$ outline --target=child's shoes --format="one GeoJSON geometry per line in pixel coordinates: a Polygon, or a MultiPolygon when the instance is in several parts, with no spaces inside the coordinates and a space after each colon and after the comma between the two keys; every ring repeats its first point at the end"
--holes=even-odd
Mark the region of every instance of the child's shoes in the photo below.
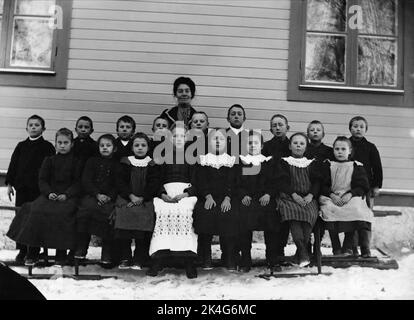
{"type": "Polygon", "coordinates": [[[28,258],[26,258],[24,262],[24,265],[27,266],[34,266],[38,261],[38,259],[28,258]]]}
{"type": "Polygon", "coordinates": [[[361,255],[363,258],[367,258],[371,257],[371,253],[369,248],[361,248],[361,255]]]}
{"type": "Polygon", "coordinates": [[[18,254],[17,254],[15,258],[15,262],[18,264],[22,264],[21,265],[25,264],[26,252],[26,250],[20,250],[18,254]]]}
{"type": "Polygon", "coordinates": [[[194,264],[190,264],[186,265],[186,275],[188,279],[190,279],[197,278],[198,274],[197,276],[197,270],[194,264]]]}
{"type": "Polygon", "coordinates": [[[118,268],[121,269],[128,269],[132,267],[132,264],[130,260],[122,260],[119,265],[118,268]]]}

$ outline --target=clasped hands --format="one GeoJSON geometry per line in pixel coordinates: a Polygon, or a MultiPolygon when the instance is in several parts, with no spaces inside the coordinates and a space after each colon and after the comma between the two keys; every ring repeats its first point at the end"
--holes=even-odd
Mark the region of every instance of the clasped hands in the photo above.
{"type": "Polygon", "coordinates": [[[67,196],[64,194],[59,194],[59,195],[55,193],[51,192],[53,193],[50,193],[48,197],[50,199],[48,200],[57,201],[65,201],[67,200],[67,196]]]}
{"type": "Polygon", "coordinates": [[[330,197],[333,203],[338,206],[342,207],[344,205],[349,202],[352,197],[352,194],[348,192],[343,195],[342,196],[342,197],[336,194],[332,193],[331,192],[330,197]]]}
{"type": "Polygon", "coordinates": [[[310,203],[313,199],[313,195],[310,193],[303,197],[297,194],[298,193],[293,193],[292,196],[293,200],[298,204],[304,207],[310,203]]]}
{"type": "Polygon", "coordinates": [[[177,203],[182,199],[190,196],[189,195],[187,192],[184,192],[174,197],[170,197],[170,196],[164,193],[161,196],[163,201],[170,203],[177,203]]]}

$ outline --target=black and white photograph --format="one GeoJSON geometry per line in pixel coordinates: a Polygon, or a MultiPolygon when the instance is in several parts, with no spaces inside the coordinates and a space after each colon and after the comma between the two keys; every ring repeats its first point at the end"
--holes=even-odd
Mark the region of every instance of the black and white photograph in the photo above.
{"type": "Polygon", "coordinates": [[[153,301],[149,314],[173,319],[264,315],[259,302],[282,300],[414,300],[414,0],[0,0],[0,300],[118,300],[153,301]]]}

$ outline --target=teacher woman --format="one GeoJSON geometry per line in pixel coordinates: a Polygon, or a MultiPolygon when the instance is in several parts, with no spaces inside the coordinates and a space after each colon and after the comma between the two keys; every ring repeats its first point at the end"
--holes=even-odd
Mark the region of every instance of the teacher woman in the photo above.
{"type": "Polygon", "coordinates": [[[176,106],[169,109],[164,110],[159,117],[166,118],[170,121],[170,127],[174,125],[176,121],[183,121],[186,128],[190,128],[190,123],[192,116],[196,111],[191,105],[191,102],[194,97],[196,89],[196,86],[192,79],[188,77],[178,77],[174,82],[173,89],[173,93],[175,98],[177,102],[176,106]]]}

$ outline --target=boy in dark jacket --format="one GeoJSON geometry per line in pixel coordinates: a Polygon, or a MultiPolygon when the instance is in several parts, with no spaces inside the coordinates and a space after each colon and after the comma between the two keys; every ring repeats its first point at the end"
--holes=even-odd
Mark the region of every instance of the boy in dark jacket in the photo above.
{"type": "Polygon", "coordinates": [[[134,119],[127,115],[125,115],[117,120],[116,127],[118,137],[115,141],[115,148],[116,150],[114,154],[114,158],[118,161],[124,157],[127,157],[133,155],[132,148],[132,144],[131,139],[135,132],[136,128],[136,123],[134,119]]]}
{"type": "MultiPolygon", "coordinates": [[[[52,143],[45,140],[42,135],[45,130],[45,122],[43,118],[37,115],[31,115],[27,121],[26,130],[29,135],[27,139],[18,143],[12,155],[6,177],[7,193],[11,202],[12,200],[12,195],[16,195],[15,202],[15,207],[21,207],[24,203],[34,201],[40,194],[38,183],[38,177],[40,168],[44,159],[55,154],[55,149],[52,143]]],[[[20,250],[16,258],[16,262],[23,263],[27,252],[27,247],[17,243],[16,248],[20,250]]]]}
{"type": "MultiPolygon", "coordinates": [[[[353,159],[362,163],[367,174],[370,186],[370,190],[366,198],[367,203],[370,208],[373,209],[374,203],[374,197],[379,196],[379,191],[382,186],[383,176],[382,164],[379,152],[375,145],[366,139],[365,135],[368,129],[368,122],[363,116],[354,116],[349,123],[349,129],[351,133],[350,142],[351,140],[353,151],[353,159]]],[[[358,244],[357,235],[355,232],[355,241],[354,245],[358,244]]],[[[353,247],[354,255],[358,255],[357,249],[353,247]]],[[[361,241],[358,242],[361,246],[361,241]]]]}

